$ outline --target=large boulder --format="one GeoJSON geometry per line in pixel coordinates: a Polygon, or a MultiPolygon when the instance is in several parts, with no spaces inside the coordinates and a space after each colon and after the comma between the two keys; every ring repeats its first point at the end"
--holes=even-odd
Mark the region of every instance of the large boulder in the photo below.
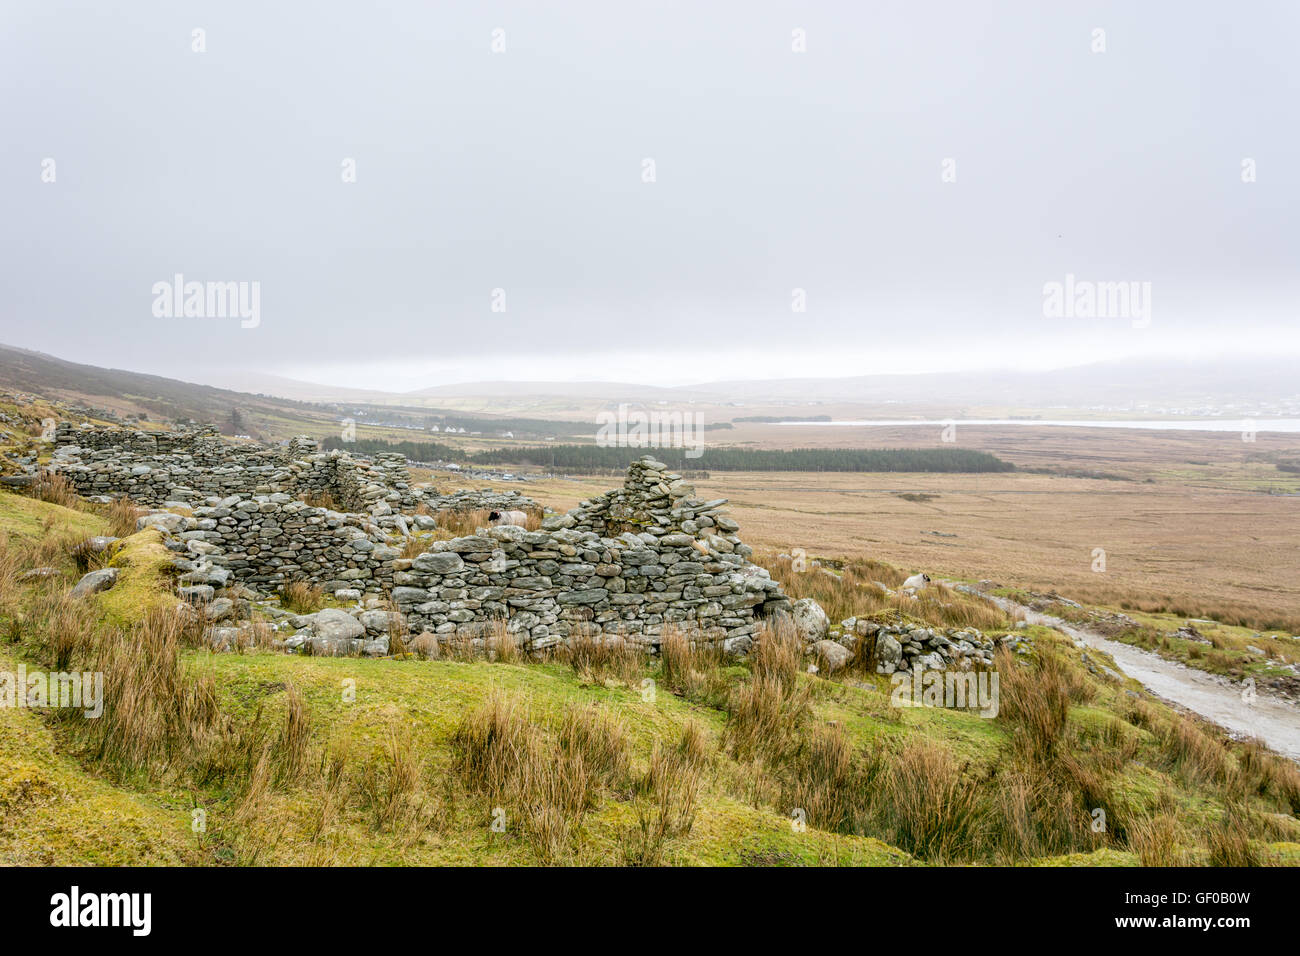
{"type": "Polygon", "coordinates": [[[813,652],[817,656],[820,668],[826,673],[832,673],[841,669],[847,665],[851,657],[851,652],[840,643],[830,640],[820,640],[813,647],[813,652]]]}
{"type": "Polygon", "coordinates": [[[383,634],[387,633],[393,620],[392,615],[386,610],[373,609],[361,612],[358,619],[366,632],[373,634],[383,634]]]}
{"type": "Polygon", "coordinates": [[[204,607],[204,617],[209,621],[220,621],[235,616],[238,610],[236,603],[232,599],[223,597],[214,599],[204,607]]]}
{"type": "Polygon", "coordinates": [[[157,528],[170,532],[178,532],[185,526],[186,520],[184,516],[165,512],[160,512],[137,517],[136,525],[137,531],[149,528],[157,528]]]}
{"type": "Polygon", "coordinates": [[[805,644],[810,645],[822,640],[828,635],[830,623],[828,616],[818,603],[810,598],[803,598],[793,603],[791,610],[793,621],[805,644]]]}
{"type": "Polygon", "coordinates": [[[85,574],[73,588],[70,593],[70,597],[79,598],[88,596],[110,588],[115,584],[119,574],[119,569],[110,567],[96,570],[85,574]]]}
{"type": "Polygon", "coordinates": [[[305,616],[310,634],[310,640],[316,653],[333,654],[346,653],[354,649],[353,642],[358,642],[365,636],[365,628],[359,620],[341,609],[327,608],[313,614],[305,616]]]}
{"type": "Polygon", "coordinates": [[[878,673],[891,674],[895,671],[902,658],[902,644],[889,634],[882,633],[878,635],[875,651],[878,673]]]}

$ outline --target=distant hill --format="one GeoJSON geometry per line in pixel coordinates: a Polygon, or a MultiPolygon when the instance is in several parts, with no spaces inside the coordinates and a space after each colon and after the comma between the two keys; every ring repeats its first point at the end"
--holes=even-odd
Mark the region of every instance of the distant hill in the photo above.
{"type": "Polygon", "coordinates": [[[0,390],[25,392],[92,408],[104,409],[121,416],[140,415],[152,420],[170,421],[191,419],[216,424],[229,434],[260,431],[259,422],[287,418],[329,420],[324,409],[286,399],[268,398],[153,375],[68,362],[46,354],[0,345],[0,390]]]}
{"type": "Polygon", "coordinates": [[[619,402],[667,403],[776,408],[817,403],[874,406],[973,406],[1006,405],[1024,408],[1083,410],[1145,403],[1155,408],[1229,406],[1239,403],[1277,402],[1300,397],[1289,358],[1260,358],[1193,362],[1184,360],[1121,360],[1056,369],[1013,368],[972,372],[885,374],[844,377],[712,381],[693,385],[667,387],[621,382],[485,381],[436,386],[407,392],[383,392],[312,383],[252,373],[222,377],[221,384],[270,395],[326,402],[355,402],[422,407],[434,404],[472,408],[482,414],[531,412],[589,416],[592,408],[619,402]]]}

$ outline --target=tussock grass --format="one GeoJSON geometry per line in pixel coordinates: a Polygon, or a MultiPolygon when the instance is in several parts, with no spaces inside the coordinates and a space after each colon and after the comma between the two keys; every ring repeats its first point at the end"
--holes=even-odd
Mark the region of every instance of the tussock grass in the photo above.
{"type": "Polygon", "coordinates": [[[736,759],[744,761],[762,759],[770,765],[778,765],[786,761],[800,746],[800,734],[812,715],[810,684],[785,684],[776,674],[757,675],[733,692],[724,733],[724,746],[736,759]]]}
{"type": "Polygon", "coordinates": [[[1264,796],[1289,809],[1292,815],[1300,815],[1300,768],[1294,763],[1271,752],[1256,738],[1244,743],[1237,753],[1237,767],[1231,781],[1232,793],[1243,799],[1252,795],[1264,796]]]}
{"type": "Polygon", "coordinates": [[[104,674],[104,697],[109,704],[98,719],[80,721],[74,725],[87,757],[122,778],[137,773],[165,775],[186,767],[209,748],[220,717],[213,677],[182,661],[181,652],[186,641],[187,619],[171,610],[152,609],[138,626],[128,631],[111,627],[99,634],[90,669],[104,674]]]}
{"type": "Polygon", "coordinates": [[[287,582],[281,589],[280,593],[281,605],[288,610],[301,614],[309,614],[321,610],[325,603],[325,597],[322,589],[303,580],[287,582]]]}
{"type": "Polygon", "coordinates": [[[1000,702],[998,718],[1014,726],[1016,747],[1030,760],[1046,761],[1054,755],[1065,730],[1072,693],[1082,694],[1078,677],[1056,653],[1044,651],[1040,653],[1032,666],[1023,666],[1004,648],[999,648],[995,659],[1000,681],[1000,702]]]}
{"type": "Polygon", "coordinates": [[[694,824],[701,778],[708,765],[708,748],[702,728],[694,721],[684,727],[681,739],[675,747],[668,747],[659,741],[655,742],[648,770],[635,784],[637,820],[636,826],[623,831],[623,850],[625,863],[635,866],[659,866],[665,864],[670,841],[690,832],[694,824]]]}
{"type": "Polygon", "coordinates": [[[408,644],[410,637],[410,628],[405,615],[401,611],[397,603],[390,598],[385,603],[385,609],[387,613],[387,635],[389,639],[389,656],[397,658],[405,658],[408,654],[408,644]]]}
{"type": "Polygon", "coordinates": [[[1257,828],[1252,826],[1252,814],[1243,806],[1230,804],[1226,807],[1216,823],[1207,834],[1207,844],[1209,852],[1209,865],[1219,867],[1251,867],[1263,865],[1266,861],[1264,851],[1252,838],[1252,834],[1257,828]]]}
{"type": "Polygon", "coordinates": [[[422,818],[424,807],[421,799],[423,767],[411,734],[390,726],[387,739],[372,749],[359,773],[359,788],[365,807],[370,811],[375,830],[390,831],[408,827],[422,818]]]}
{"type": "Polygon", "coordinates": [[[35,596],[21,620],[26,641],[42,662],[54,671],[68,671],[75,661],[83,661],[95,640],[97,622],[93,606],[84,600],[69,598],[66,592],[46,590],[35,596]]]}
{"type": "Polygon", "coordinates": [[[100,513],[108,522],[107,533],[111,536],[123,538],[135,533],[137,520],[143,511],[128,498],[124,496],[113,499],[112,503],[101,508],[100,513]]]}
{"type": "Polygon", "coordinates": [[[723,669],[724,661],[721,648],[717,643],[693,640],[686,632],[672,625],[665,625],[660,637],[658,682],[664,689],[697,703],[705,703],[718,709],[725,708],[730,689],[730,682],[723,669]]]}
{"type": "Polygon", "coordinates": [[[30,496],[42,501],[70,508],[78,507],[80,500],[71,483],[63,475],[43,469],[38,472],[27,491],[30,496]]]}
{"type": "Polygon", "coordinates": [[[281,778],[286,783],[292,783],[298,780],[303,772],[308,760],[308,752],[311,736],[311,723],[303,697],[295,685],[290,684],[288,688],[285,720],[280,734],[278,751],[281,755],[281,778]]]}
{"type": "Polygon", "coordinates": [[[570,634],[559,654],[572,668],[582,683],[603,683],[611,680],[631,687],[639,682],[646,670],[646,655],[636,644],[621,635],[607,634],[594,629],[582,628],[570,634]]]}
{"type": "Polygon", "coordinates": [[[1210,736],[1192,719],[1182,715],[1175,715],[1172,719],[1163,724],[1157,734],[1165,755],[1172,768],[1190,780],[1205,783],[1226,781],[1232,766],[1230,757],[1220,741],[1210,736]]]}
{"type": "Polygon", "coordinates": [[[18,578],[23,569],[23,562],[17,541],[11,539],[7,533],[0,532],[0,611],[8,608],[19,594],[18,578]]]}
{"type": "Polygon", "coordinates": [[[1184,827],[1173,813],[1163,813],[1140,821],[1129,829],[1128,844],[1138,856],[1141,865],[1151,867],[1185,866],[1190,862],[1180,839],[1184,827]]]}
{"type": "Polygon", "coordinates": [[[914,599],[897,590],[908,574],[886,564],[866,559],[847,561],[839,572],[825,566],[795,571],[792,559],[756,554],[753,560],[767,569],[773,578],[782,582],[785,592],[793,600],[812,598],[820,604],[832,622],[890,611],[908,615],[935,627],[973,627],[983,630],[1004,629],[1014,625],[1014,619],[990,600],[956,591],[938,582],[919,592],[914,599]]]}
{"type": "Polygon", "coordinates": [[[814,728],[792,755],[788,772],[782,781],[780,798],[783,811],[803,810],[809,824],[825,830],[848,833],[859,823],[868,791],[876,783],[880,761],[858,761],[842,727],[838,725],[822,725],[814,728]]]}
{"type": "Polygon", "coordinates": [[[966,858],[977,844],[980,815],[977,791],[970,783],[963,767],[946,749],[927,740],[914,740],[905,744],[884,775],[885,798],[880,802],[879,812],[886,831],[892,834],[894,843],[926,859],[947,862],[966,858]]]}
{"type": "Polygon", "coordinates": [[[792,689],[803,669],[803,646],[802,639],[789,615],[781,615],[772,620],[766,622],[756,635],[755,645],[750,662],[752,673],[756,679],[768,679],[783,687],[792,689]]]}
{"type": "Polygon", "coordinates": [[[623,785],[628,760],[626,736],[619,723],[597,706],[566,709],[554,734],[550,734],[518,703],[495,693],[482,706],[466,715],[453,735],[454,768],[466,787],[500,806],[507,820],[516,819],[541,860],[553,862],[567,858],[572,853],[583,816],[594,806],[601,790],[623,785]]]}

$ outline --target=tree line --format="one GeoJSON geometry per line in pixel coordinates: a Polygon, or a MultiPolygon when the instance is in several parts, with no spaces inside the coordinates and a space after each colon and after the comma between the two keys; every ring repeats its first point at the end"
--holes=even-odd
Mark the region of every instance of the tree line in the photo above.
{"type": "Polygon", "coordinates": [[[986,452],[954,447],[871,449],[834,448],[767,450],[721,446],[705,448],[699,457],[687,457],[685,448],[645,448],[566,444],[504,448],[467,452],[442,443],[367,439],[346,443],[333,437],[325,440],[325,448],[340,448],[369,456],[381,452],[400,452],[415,461],[445,460],[484,466],[531,466],[554,472],[602,472],[622,469],[648,453],[675,470],[827,472],[943,472],[966,473],[1005,472],[1015,470],[1014,465],[986,452]]]}

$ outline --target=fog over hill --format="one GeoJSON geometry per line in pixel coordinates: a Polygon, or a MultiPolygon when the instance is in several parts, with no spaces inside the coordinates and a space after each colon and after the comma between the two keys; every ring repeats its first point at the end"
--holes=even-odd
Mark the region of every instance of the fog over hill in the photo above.
{"type": "Polygon", "coordinates": [[[506,413],[535,403],[572,401],[575,410],[619,402],[728,405],[759,408],[822,404],[932,408],[938,405],[1012,405],[1022,408],[1059,408],[1077,410],[1149,405],[1155,408],[1206,413],[1248,405],[1276,406],[1277,414],[1292,414],[1300,408],[1300,388],[1295,383],[1290,364],[1282,359],[1227,362],[1113,362],[1039,372],[1003,372],[867,376],[844,378],[718,381],[671,388],[630,383],[501,381],[438,386],[407,393],[345,388],[253,373],[214,377],[215,384],[194,384],[166,377],[68,362],[39,352],[0,346],[0,387],[126,408],[141,407],[167,417],[220,418],[241,405],[275,409],[283,403],[346,403],[430,408],[460,400],[473,400],[481,407],[506,413]]]}

